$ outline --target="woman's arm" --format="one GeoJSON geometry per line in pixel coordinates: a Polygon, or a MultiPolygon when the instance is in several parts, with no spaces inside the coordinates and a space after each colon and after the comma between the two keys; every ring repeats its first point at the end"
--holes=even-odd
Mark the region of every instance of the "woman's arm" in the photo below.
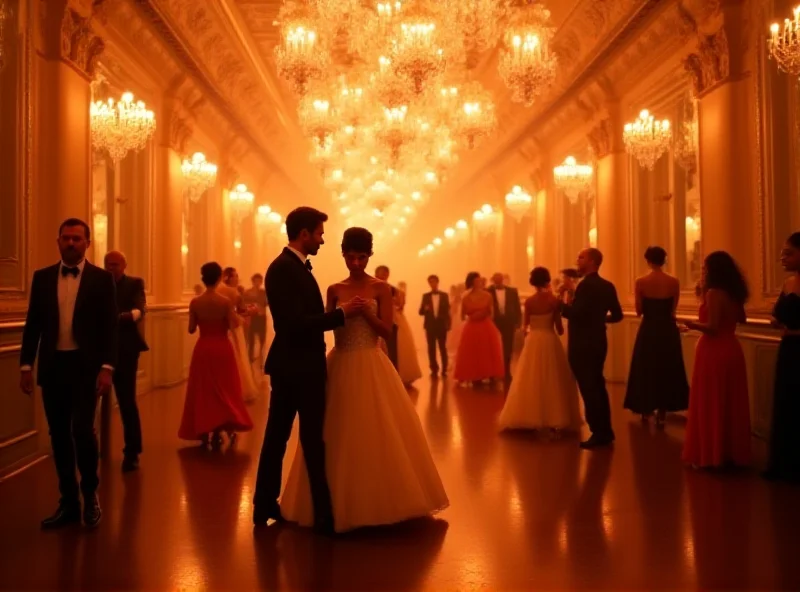
{"type": "Polygon", "coordinates": [[[232,302],[228,310],[228,317],[229,327],[232,329],[237,327],[241,324],[240,319],[237,313],[237,308],[232,302]]]}
{"type": "Polygon", "coordinates": [[[327,314],[335,310],[337,304],[338,298],[335,285],[328,286],[326,293],[326,306],[325,308],[327,314]]]}
{"type": "Polygon", "coordinates": [[[364,308],[363,315],[365,319],[373,329],[377,332],[379,336],[388,341],[392,337],[394,324],[393,317],[394,310],[391,289],[387,284],[379,284],[377,296],[378,304],[378,315],[368,308],[364,308]]]}
{"type": "Polygon", "coordinates": [[[195,310],[195,298],[190,303],[189,312],[188,334],[195,334],[197,327],[197,318],[195,310]]]}
{"type": "Polygon", "coordinates": [[[642,312],[642,303],[641,282],[641,278],[638,278],[635,283],[635,310],[637,317],[641,317],[643,313],[642,312]]]}
{"type": "Polygon", "coordinates": [[[395,303],[399,311],[403,312],[406,302],[406,298],[405,294],[401,289],[397,289],[395,293],[395,303]]]}
{"type": "Polygon", "coordinates": [[[708,313],[708,322],[700,322],[690,321],[685,324],[691,329],[697,330],[710,335],[716,335],[719,331],[722,307],[724,306],[724,297],[722,291],[715,289],[711,289],[706,292],[705,300],[708,313]]]}
{"type": "Polygon", "coordinates": [[[527,335],[529,326],[530,314],[531,316],[530,309],[530,299],[527,299],[524,305],[523,316],[523,329],[527,335]]]}
{"type": "Polygon", "coordinates": [[[553,319],[555,328],[558,335],[561,336],[564,334],[564,329],[562,320],[561,315],[561,306],[557,300],[554,304],[554,315],[553,319]]]}

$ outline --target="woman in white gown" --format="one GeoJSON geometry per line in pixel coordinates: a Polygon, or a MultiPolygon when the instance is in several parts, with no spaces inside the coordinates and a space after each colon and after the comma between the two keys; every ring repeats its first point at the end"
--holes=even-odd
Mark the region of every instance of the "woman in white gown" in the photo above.
{"type": "Polygon", "coordinates": [[[239,280],[238,273],[235,268],[229,267],[223,271],[223,282],[217,289],[218,293],[230,299],[234,304],[241,321],[235,329],[231,329],[229,334],[234,349],[237,366],[239,371],[242,388],[242,396],[246,402],[251,402],[257,399],[261,391],[256,382],[254,376],[252,364],[249,357],[246,337],[244,329],[245,322],[250,312],[244,305],[242,295],[238,289],[239,280]]]}
{"type": "MultiPolygon", "coordinates": [[[[335,331],[335,348],[329,353],[324,438],[326,445],[326,468],[336,531],[342,532],[361,527],[391,524],[430,514],[448,507],[449,503],[415,409],[397,372],[378,344],[379,336],[388,337],[392,329],[393,306],[390,286],[364,273],[372,251],[372,235],[364,228],[350,228],[344,234],[342,250],[350,275],[347,279],[328,288],[327,309],[333,309],[337,302],[360,296],[369,302],[363,314],[348,320],[345,325],[335,331]]],[[[285,518],[305,526],[313,526],[313,509],[305,462],[299,444],[281,500],[281,509],[285,518]]]]}
{"type": "Polygon", "coordinates": [[[462,302],[463,298],[466,294],[464,283],[451,286],[450,291],[450,304],[451,328],[447,336],[447,351],[451,358],[454,359],[458,350],[459,345],[464,323],[462,312],[462,302]]]}
{"type": "Polygon", "coordinates": [[[550,274],[546,268],[538,267],[531,272],[530,282],[537,292],[525,302],[524,323],[528,331],[518,363],[517,370],[498,421],[500,429],[546,429],[573,431],[578,430],[582,423],[577,385],[569,367],[565,351],[559,336],[563,334],[559,299],[550,292],[550,274]]]}
{"type": "Polygon", "coordinates": [[[394,299],[395,310],[394,315],[394,321],[398,328],[397,341],[398,373],[404,385],[409,386],[422,377],[422,372],[416,347],[409,323],[404,314],[404,309],[406,302],[406,291],[407,287],[405,282],[399,282],[394,299]]]}

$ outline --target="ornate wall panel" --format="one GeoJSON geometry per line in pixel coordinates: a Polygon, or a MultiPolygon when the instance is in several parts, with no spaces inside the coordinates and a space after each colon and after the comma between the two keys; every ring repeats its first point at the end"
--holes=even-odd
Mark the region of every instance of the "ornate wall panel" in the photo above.
{"type": "Polygon", "coordinates": [[[26,223],[30,200],[30,146],[32,120],[31,103],[31,53],[30,38],[21,22],[19,0],[0,0],[9,16],[4,21],[3,48],[4,64],[0,71],[0,154],[4,155],[0,161],[0,254],[0,317],[18,316],[24,307],[24,296],[27,289],[26,257],[27,245],[26,223]]]}

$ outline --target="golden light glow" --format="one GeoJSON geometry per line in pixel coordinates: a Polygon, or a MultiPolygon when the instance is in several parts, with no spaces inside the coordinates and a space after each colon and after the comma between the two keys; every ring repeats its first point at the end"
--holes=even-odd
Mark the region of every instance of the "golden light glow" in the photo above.
{"type": "Polygon", "coordinates": [[[279,11],[278,18],[281,31],[282,43],[274,49],[278,74],[290,82],[297,95],[305,95],[309,82],[324,79],[329,70],[330,57],[320,40],[312,13],[304,5],[297,3],[284,3],[279,11]]]}
{"type": "Polygon", "coordinates": [[[191,159],[184,158],[181,168],[186,184],[186,191],[189,199],[195,202],[199,201],[205,191],[215,184],[217,176],[217,165],[207,161],[205,156],[202,152],[197,152],[192,155],[191,159]]]}
{"type": "Polygon", "coordinates": [[[515,185],[510,192],[505,195],[505,205],[507,210],[511,213],[513,217],[519,221],[529,212],[532,204],[532,198],[520,185],[515,185]]]}
{"type": "Polygon", "coordinates": [[[229,191],[229,200],[235,217],[240,219],[245,217],[252,212],[254,203],[254,196],[252,192],[250,192],[245,184],[239,184],[229,191]]]}
{"type": "Polygon", "coordinates": [[[637,119],[633,122],[625,124],[623,134],[623,140],[627,153],[636,158],[640,165],[652,171],[655,164],[669,148],[672,140],[670,121],[666,119],[660,121],[656,120],[648,110],[642,110],[637,119]]]}
{"type": "Polygon", "coordinates": [[[796,6],[793,10],[793,19],[784,19],[784,25],[782,30],[777,22],[770,25],[770,38],[768,43],[769,51],[769,57],[777,62],[779,69],[793,76],[800,76],[800,6],[796,6]]]}
{"type": "Polygon", "coordinates": [[[567,156],[562,164],[554,167],[553,171],[555,184],[567,197],[572,204],[576,203],[580,195],[591,191],[591,184],[593,176],[593,166],[586,164],[579,164],[574,156],[567,156]]]}

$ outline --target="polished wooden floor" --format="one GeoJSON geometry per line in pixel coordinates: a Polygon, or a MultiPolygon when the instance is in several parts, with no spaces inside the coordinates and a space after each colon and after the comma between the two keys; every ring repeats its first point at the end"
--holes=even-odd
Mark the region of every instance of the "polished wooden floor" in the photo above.
{"type": "Polygon", "coordinates": [[[183,397],[182,388],[151,393],[140,400],[146,441],[140,472],[123,475],[120,471],[120,427],[117,415],[113,416],[111,453],[102,460],[101,499],[105,516],[99,529],[87,533],[79,527],[59,532],[40,532],[39,520],[54,509],[58,490],[49,458],[0,484],[0,588],[7,590],[412,590],[453,591],[490,590],[800,589],[800,489],[761,482],[756,473],[708,474],[685,469],[679,461],[684,429],[681,417],[672,418],[665,431],[656,431],[620,409],[621,388],[614,389],[617,442],[613,451],[581,452],[575,439],[543,440],[528,436],[500,436],[493,425],[504,401],[502,392],[460,389],[449,383],[424,380],[412,394],[452,505],[436,518],[334,539],[320,538],[303,529],[277,526],[254,532],[251,523],[251,496],[267,408],[265,400],[250,408],[257,426],[231,449],[211,453],[182,443],[176,437],[183,397]]]}

